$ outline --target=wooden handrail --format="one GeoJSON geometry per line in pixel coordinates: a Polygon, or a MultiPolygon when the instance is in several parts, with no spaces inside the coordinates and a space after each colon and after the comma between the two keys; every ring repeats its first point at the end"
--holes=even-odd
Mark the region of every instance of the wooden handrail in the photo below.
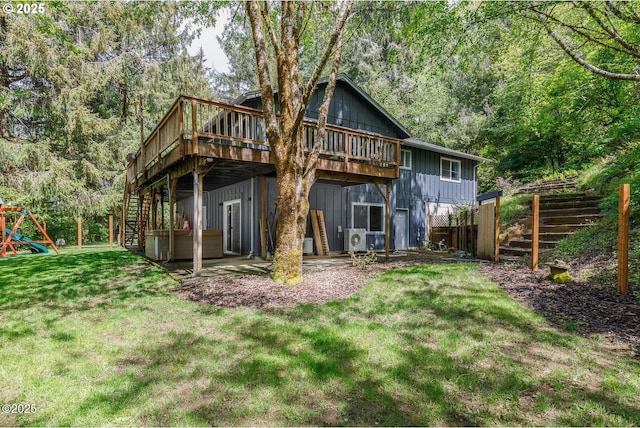
{"type": "MultiPolygon", "coordinates": [[[[187,142],[190,136],[190,147],[187,143],[182,154],[198,154],[198,144],[204,140],[226,140],[233,144],[267,146],[263,111],[248,107],[228,104],[196,97],[181,95],[176,100],[158,124],[145,140],[135,159],[128,167],[134,169],[129,175],[133,180],[152,165],[162,161],[162,154],[179,140],[187,142]]],[[[400,160],[400,140],[374,133],[328,124],[325,127],[324,141],[320,149],[320,155],[334,157],[345,164],[353,161],[367,163],[377,167],[399,170],[400,160]]],[[[309,130],[305,132],[305,144],[308,150],[312,149],[316,134],[317,120],[304,119],[303,126],[309,130]]]]}

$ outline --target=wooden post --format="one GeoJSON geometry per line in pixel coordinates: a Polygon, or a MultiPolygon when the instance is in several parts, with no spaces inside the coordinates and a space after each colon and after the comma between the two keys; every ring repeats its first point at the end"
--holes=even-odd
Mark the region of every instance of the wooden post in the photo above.
{"type": "Polygon", "coordinates": [[[155,230],[158,229],[157,224],[157,191],[154,187],[151,192],[151,203],[150,207],[151,211],[151,229],[155,230]]]}
{"type": "Polygon", "coordinates": [[[78,249],[81,249],[82,247],[82,222],[81,217],[78,216],[77,219],[77,223],[78,245],[78,249]]]}
{"type": "Polygon", "coordinates": [[[110,215],[109,218],[109,247],[112,248],[113,246],[113,215],[110,215]]]}
{"type": "Polygon", "coordinates": [[[617,291],[624,294],[628,293],[628,268],[629,246],[629,224],[630,184],[620,184],[618,227],[618,272],[617,291]]]}
{"type": "Polygon", "coordinates": [[[500,196],[496,196],[495,201],[495,226],[494,230],[495,236],[495,245],[494,243],[495,250],[494,261],[498,263],[500,256],[500,200],[500,196]]]}
{"type": "MultiPolygon", "coordinates": [[[[386,195],[384,199],[385,199],[385,258],[387,262],[389,260],[390,238],[390,198],[391,200],[390,191],[391,183],[390,181],[386,183],[386,187],[385,191],[386,195]]],[[[399,153],[399,144],[397,150],[397,156],[399,153]]],[[[398,163],[399,166],[399,160],[398,163]]]]}
{"type": "MultiPolygon", "coordinates": [[[[197,108],[196,101],[192,99],[191,101],[192,127],[192,154],[198,154],[198,141],[197,118],[197,108]]],[[[232,112],[231,117],[236,117],[232,112]]]]}
{"type": "Polygon", "coordinates": [[[433,240],[433,216],[430,214],[428,217],[428,236],[427,238],[429,242],[432,242],[433,240]]]}
{"type": "Polygon", "coordinates": [[[267,236],[266,232],[267,222],[267,180],[266,176],[261,176],[261,218],[260,222],[261,226],[260,228],[261,246],[261,256],[265,261],[267,257],[267,241],[266,243],[267,236]]]}
{"type": "Polygon", "coordinates": [[[202,194],[203,175],[198,173],[197,169],[194,169],[193,173],[194,207],[194,214],[192,231],[193,239],[193,271],[192,276],[197,277],[201,276],[202,264],[202,194]]]}
{"type": "Polygon", "coordinates": [[[176,178],[170,177],[169,182],[169,224],[169,261],[175,261],[175,197],[178,179],[176,178]]]}
{"type": "Polygon", "coordinates": [[[538,271],[539,257],[539,216],[540,196],[534,194],[532,204],[532,240],[531,267],[532,271],[538,271]]]}
{"type": "Polygon", "coordinates": [[[475,257],[476,251],[476,247],[475,226],[475,220],[474,218],[475,210],[472,206],[471,213],[471,251],[470,251],[475,257]]]}
{"type": "Polygon", "coordinates": [[[0,234],[2,239],[0,241],[0,257],[4,257],[6,253],[6,250],[4,245],[3,245],[6,238],[5,221],[5,214],[3,210],[2,209],[3,206],[0,198],[0,234]]]}
{"type": "Polygon", "coordinates": [[[376,188],[379,193],[383,198],[385,202],[385,258],[387,262],[389,259],[390,237],[390,203],[391,199],[390,195],[391,189],[391,181],[387,181],[385,184],[385,192],[383,193],[379,183],[375,182],[374,184],[376,188]]]}

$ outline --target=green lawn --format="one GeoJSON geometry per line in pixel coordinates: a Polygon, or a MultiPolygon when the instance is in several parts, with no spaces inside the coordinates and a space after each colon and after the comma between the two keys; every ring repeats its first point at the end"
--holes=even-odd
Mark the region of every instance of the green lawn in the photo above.
{"type": "Polygon", "coordinates": [[[544,319],[511,300],[506,293],[480,275],[474,264],[426,265],[390,271],[372,280],[362,292],[345,301],[266,312],[254,309],[217,309],[182,300],[167,290],[177,284],[160,269],[120,249],[95,249],[43,256],[24,256],[0,260],[0,404],[34,404],[34,414],[0,414],[0,425],[494,425],[640,425],[640,365],[638,359],[598,346],[598,342],[554,329],[544,319]]]}

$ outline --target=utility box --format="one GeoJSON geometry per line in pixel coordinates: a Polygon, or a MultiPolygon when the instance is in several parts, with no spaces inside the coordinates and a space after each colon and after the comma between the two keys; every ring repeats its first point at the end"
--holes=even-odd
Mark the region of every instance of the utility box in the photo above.
{"type": "Polygon", "coordinates": [[[304,238],[303,245],[303,254],[306,255],[313,255],[313,238],[304,238]]]}

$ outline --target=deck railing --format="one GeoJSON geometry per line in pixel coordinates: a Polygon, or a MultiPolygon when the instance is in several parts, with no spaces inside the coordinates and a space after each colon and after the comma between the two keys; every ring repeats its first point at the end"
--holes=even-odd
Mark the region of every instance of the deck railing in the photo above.
{"type": "MultiPolygon", "coordinates": [[[[129,167],[128,173],[129,183],[139,178],[146,172],[152,169],[160,170],[179,158],[175,155],[169,159],[169,155],[177,151],[183,156],[197,154],[199,144],[222,144],[257,150],[270,150],[266,137],[266,127],[263,115],[260,110],[193,97],[181,96],[175,102],[146,140],[129,167]]],[[[324,139],[318,147],[320,158],[345,163],[367,164],[373,167],[387,170],[384,176],[399,169],[400,140],[390,138],[375,134],[332,125],[326,125],[324,139]]],[[[317,139],[317,121],[304,120],[304,142],[307,152],[312,149],[317,139]]],[[[348,168],[336,167],[339,171],[348,171],[348,168]]]]}

